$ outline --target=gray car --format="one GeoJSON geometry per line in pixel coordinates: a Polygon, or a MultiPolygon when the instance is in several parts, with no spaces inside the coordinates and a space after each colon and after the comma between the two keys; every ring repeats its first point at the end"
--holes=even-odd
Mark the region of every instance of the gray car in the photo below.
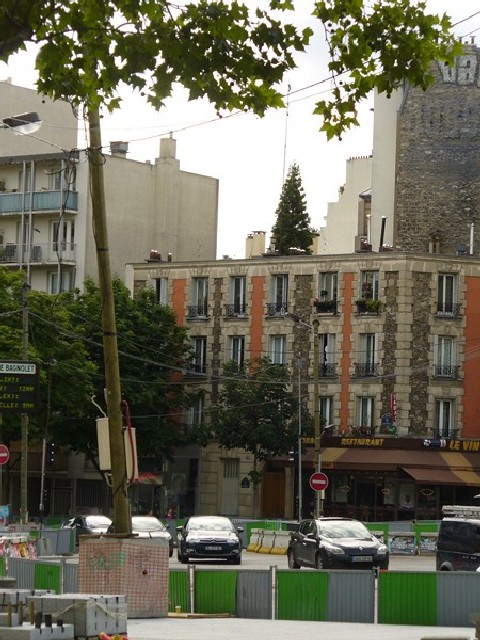
{"type": "Polygon", "coordinates": [[[301,521],[297,532],[292,532],[287,551],[288,565],[290,569],[298,569],[303,566],[319,569],[357,569],[370,568],[388,569],[389,563],[389,555],[388,548],[366,528],[364,524],[354,519],[326,517],[301,521]]]}
{"type": "Polygon", "coordinates": [[[66,528],[71,528],[75,530],[75,542],[76,548],[78,548],[80,535],[97,534],[101,534],[106,533],[112,522],[110,518],[102,515],[77,515],[64,522],[62,526],[66,528]]]}
{"type": "Polygon", "coordinates": [[[238,533],[243,531],[243,527],[236,528],[229,518],[220,516],[195,516],[189,518],[184,525],[177,527],[178,537],[178,561],[185,564],[190,560],[225,560],[232,564],[240,565],[242,558],[242,548],[238,533]]]}

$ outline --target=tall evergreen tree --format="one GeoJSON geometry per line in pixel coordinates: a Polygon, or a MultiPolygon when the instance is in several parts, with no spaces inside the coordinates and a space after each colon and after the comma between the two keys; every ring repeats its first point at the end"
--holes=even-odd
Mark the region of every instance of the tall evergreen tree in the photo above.
{"type": "Polygon", "coordinates": [[[277,220],[272,229],[272,233],[275,238],[275,247],[280,255],[286,255],[300,250],[308,254],[312,253],[311,248],[314,232],[310,225],[310,218],[307,212],[306,196],[303,190],[299,166],[294,163],[290,167],[283,186],[279,204],[276,211],[277,220]]]}

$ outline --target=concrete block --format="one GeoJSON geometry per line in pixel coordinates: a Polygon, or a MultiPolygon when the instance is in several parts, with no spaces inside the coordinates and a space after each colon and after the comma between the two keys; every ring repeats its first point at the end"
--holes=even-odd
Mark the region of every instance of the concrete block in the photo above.
{"type": "Polygon", "coordinates": [[[74,629],[73,625],[63,625],[63,627],[52,626],[48,628],[43,626],[39,629],[35,628],[35,626],[30,624],[25,624],[21,627],[2,628],[1,636],[2,640],[74,640],[74,629]]]}

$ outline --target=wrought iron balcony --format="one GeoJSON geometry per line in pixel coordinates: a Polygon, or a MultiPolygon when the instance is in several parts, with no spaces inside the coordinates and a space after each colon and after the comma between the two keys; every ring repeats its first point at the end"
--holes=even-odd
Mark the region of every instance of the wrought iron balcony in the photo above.
{"type": "Polygon", "coordinates": [[[247,314],[247,305],[244,303],[234,303],[232,304],[228,304],[224,305],[225,307],[225,317],[230,318],[241,317],[245,317],[247,314]]]}
{"type": "Polygon", "coordinates": [[[202,363],[190,362],[187,366],[185,373],[185,375],[190,376],[206,376],[206,364],[202,363]]]}
{"type": "Polygon", "coordinates": [[[458,379],[458,375],[459,367],[455,365],[435,365],[434,370],[434,376],[437,377],[449,378],[454,379],[458,379]]]}
{"type": "Polygon", "coordinates": [[[66,211],[73,212],[78,211],[78,193],[75,191],[66,192],[61,190],[41,190],[43,191],[26,192],[14,191],[0,191],[0,216],[32,211],[32,213],[51,211],[59,212],[64,206],[66,211]]]}
{"type": "Polygon", "coordinates": [[[336,375],[336,364],[334,363],[320,363],[319,366],[319,376],[322,377],[335,377],[336,375]]]}
{"type": "Polygon", "coordinates": [[[436,315],[444,317],[460,317],[461,304],[457,303],[447,302],[437,302],[437,308],[436,315]]]}
{"type": "Polygon", "coordinates": [[[200,305],[187,306],[187,316],[189,319],[198,318],[204,318],[208,317],[208,311],[207,304],[200,305]]]}
{"type": "Polygon", "coordinates": [[[314,302],[314,306],[318,314],[329,314],[336,315],[337,311],[337,305],[338,303],[336,299],[330,300],[318,300],[314,302]]]}
{"type": "Polygon", "coordinates": [[[366,298],[364,299],[356,300],[355,302],[357,309],[357,314],[366,315],[378,315],[382,309],[382,303],[380,300],[371,298],[366,298]]]}
{"type": "Polygon", "coordinates": [[[76,262],[76,244],[68,242],[54,242],[56,243],[36,244],[29,246],[21,244],[10,244],[0,245],[0,263],[17,264],[58,264],[58,262],[76,262]]]}
{"type": "Polygon", "coordinates": [[[355,373],[356,377],[363,377],[378,376],[378,364],[374,363],[366,362],[368,363],[355,363],[355,373]]]}
{"type": "Polygon", "coordinates": [[[286,302],[271,302],[266,304],[266,308],[267,306],[266,313],[267,317],[284,316],[288,310],[288,306],[286,302]]]}

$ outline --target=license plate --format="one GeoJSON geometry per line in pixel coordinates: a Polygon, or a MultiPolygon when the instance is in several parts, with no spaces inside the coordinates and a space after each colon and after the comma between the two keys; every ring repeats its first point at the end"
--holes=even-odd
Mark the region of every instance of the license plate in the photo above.
{"type": "Polygon", "coordinates": [[[371,562],[372,559],[371,556],[353,556],[352,558],[352,562],[371,562]]]}
{"type": "Polygon", "coordinates": [[[205,546],[205,550],[210,551],[221,551],[222,547],[220,546],[205,546]]]}

